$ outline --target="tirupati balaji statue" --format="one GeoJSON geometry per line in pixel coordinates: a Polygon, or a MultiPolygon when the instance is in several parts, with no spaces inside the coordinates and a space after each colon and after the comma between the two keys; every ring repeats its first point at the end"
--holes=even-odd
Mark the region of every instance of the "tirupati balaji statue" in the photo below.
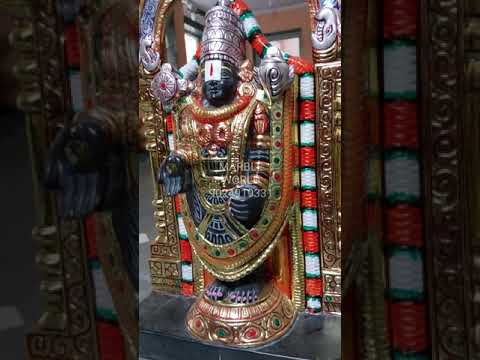
{"type": "MultiPolygon", "coordinates": [[[[155,289],[199,295],[188,313],[186,322],[189,332],[198,339],[243,347],[261,345],[281,337],[292,327],[298,311],[321,313],[323,304],[327,311],[339,313],[339,275],[331,276],[335,294],[325,301],[321,269],[318,202],[332,200],[319,198],[317,171],[316,104],[314,68],[306,61],[289,55],[268,42],[247,5],[241,1],[221,0],[206,13],[202,40],[193,60],[178,70],[171,64],[161,62],[164,57],[163,39],[165,18],[173,1],[156,2],[147,0],[143,6],[140,46],[140,115],[146,125],[147,147],[151,152],[153,168],[159,184],[155,200],[158,236],[152,244],[152,282],[155,289]],[[260,58],[260,64],[255,68],[245,54],[248,40],[260,58]]],[[[337,22],[335,22],[335,35],[327,46],[338,48],[337,22]]],[[[335,225],[330,222],[328,230],[336,233],[335,225]]],[[[325,33],[331,33],[331,24],[327,23],[325,33]]],[[[334,253],[337,267],[340,261],[339,254],[334,253]]],[[[332,211],[339,211],[339,207],[332,203],[332,211]]],[[[322,22],[325,16],[321,15],[316,21],[322,22]]],[[[325,144],[329,148],[334,145],[331,141],[325,144]]],[[[318,28],[316,32],[318,38],[322,29],[318,28]]]]}

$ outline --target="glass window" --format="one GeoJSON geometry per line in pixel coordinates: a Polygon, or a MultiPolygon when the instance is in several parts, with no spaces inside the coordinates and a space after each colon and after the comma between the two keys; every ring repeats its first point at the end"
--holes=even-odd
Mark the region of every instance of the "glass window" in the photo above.
{"type": "Polygon", "coordinates": [[[185,32],[185,40],[186,54],[187,62],[191,60],[194,56],[198,46],[200,42],[200,38],[197,36],[189,32],[185,32]]]}

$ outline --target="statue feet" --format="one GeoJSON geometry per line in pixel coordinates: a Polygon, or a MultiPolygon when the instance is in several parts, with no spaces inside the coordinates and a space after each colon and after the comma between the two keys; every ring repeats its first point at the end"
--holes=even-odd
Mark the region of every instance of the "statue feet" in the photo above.
{"type": "Polygon", "coordinates": [[[235,304],[253,304],[257,302],[265,286],[267,280],[263,271],[263,267],[252,274],[249,275],[240,280],[233,282],[224,282],[216,279],[212,284],[207,287],[205,294],[210,300],[217,301],[222,301],[235,304]]]}
{"type": "Polygon", "coordinates": [[[244,304],[251,304],[257,302],[259,296],[263,288],[263,282],[258,282],[256,281],[232,287],[229,292],[228,297],[231,303],[244,304]]]}
{"type": "Polygon", "coordinates": [[[227,284],[218,280],[215,280],[206,290],[206,294],[208,298],[214,301],[218,301],[222,300],[227,296],[228,288],[227,284]]]}

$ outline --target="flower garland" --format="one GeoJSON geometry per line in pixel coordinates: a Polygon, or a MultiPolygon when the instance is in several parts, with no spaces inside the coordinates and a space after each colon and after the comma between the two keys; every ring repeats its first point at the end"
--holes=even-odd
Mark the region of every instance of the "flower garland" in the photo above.
{"type": "Polygon", "coordinates": [[[403,359],[407,358],[424,359],[428,358],[428,350],[424,274],[424,244],[422,224],[422,209],[419,205],[421,196],[420,183],[419,140],[419,128],[417,116],[416,37],[417,7],[415,2],[404,0],[389,0],[384,2],[384,101],[383,108],[384,130],[384,166],[386,211],[384,242],[386,246],[385,257],[388,279],[386,292],[389,316],[389,326],[394,359],[403,359]]]}
{"type": "MultiPolygon", "coordinates": [[[[322,308],[323,287],[321,274],[318,218],[317,207],[316,155],[315,132],[315,110],[314,70],[311,64],[300,58],[284,53],[284,57],[288,64],[293,66],[300,80],[300,91],[299,106],[300,110],[299,123],[300,138],[299,149],[300,192],[302,219],[302,238],[304,245],[305,260],[306,292],[307,311],[313,313],[319,313],[322,308]]],[[[247,37],[258,56],[263,59],[268,48],[272,46],[263,34],[259,25],[247,4],[242,0],[234,0],[231,6],[234,12],[240,17],[247,37]]]]}

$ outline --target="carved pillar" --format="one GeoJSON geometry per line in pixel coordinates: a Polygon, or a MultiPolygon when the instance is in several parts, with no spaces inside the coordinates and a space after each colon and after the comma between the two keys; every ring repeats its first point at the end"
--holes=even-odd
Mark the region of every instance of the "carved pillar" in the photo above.
{"type": "Polygon", "coordinates": [[[57,4],[56,0],[38,1],[33,0],[14,3],[18,11],[15,28],[11,34],[10,39],[18,56],[18,63],[14,70],[20,83],[21,91],[16,103],[26,113],[27,129],[30,140],[35,189],[36,225],[33,231],[33,236],[40,246],[36,259],[41,273],[41,289],[44,295],[46,308],[33,330],[26,335],[28,357],[35,360],[56,358],[67,359],[98,359],[94,312],[93,286],[87,266],[85,239],[81,222],[74,220],[61,220],[57,218],[56,200],[54,195],[45,191],[41,182],[46,155],[58,125],[63,124],[71,107],[64,64],[63,31],[62,19],[57,12],[57,4]]]}
{"type": "MultiPolygon", "coordinates": [[[[468,223],[472,221],[478,222],[478,217],[473,221],[473,209],[477,200],[470,197],[478,190],[478,181],[467,190],[466,185],[472,185],[467,175],[466,166],[471,171],[478,167],[478,162],[473,168],[467,165],[478,156],[469,145],[473,140],[475,129],[472,122],[479,122],[473,117],[476,111],[472,101],[476,97],[475,82],[476,66],[473,58],[466,62],[467,74],[465,79],[464,61],[475,42],[465,42],[464,33],[474,34],[473,18],[466,22],[464,17],[476,8],[478,16],[478,3],[474,1],[440,1],[428,0],[421,3],[421,77],[420,81],[422,94],[423,164],[425,203],[425,230],[427,253],[427,272],[432,348],[432,359],[477,359],[480,353],[473,346],[474,330],[472,287],[475,280],[473,265],[476,251],[478,255],[478,241],[469,234],[468,223]]],[[[476,225],[470,229],[474,235],[476,225]]]]}
{"type": "Polygon", "coordinates": [[[480,50],[480,4],[476,1],[465,1],[465,26],[464,30],[465,40],[464,44],[465,56],[465,134],[465,149],[467,189],[466,194],[468,214],[468,225],[469,229],[466,244],[465,254],[468,256],[466,264],[470,274],[470,283],[465,291],[469,295],[467,307],[471,312],[466,324],[469,335],[469,352],[473,359],[480,359],[480,224],[478,220],[480,216],[480,173],[478,165],[480,162],[480,59],[477,55],[480,50]]]}
{"type": "Polygon", "coordinates": [[[316,120],[317,152],[317,167],[319,215],[323,293],[323,308],[325,312],[341,313],[341,168],[342,106],[342,67],[340,59],[341,49],[341,32],[340,28],[341,16],[340,1],[333,1],[334,5],[323,5],[324,1],[309,1],[312,30],[313,56],[315,67],[315,83],[317,104],[316,120]],[[327,30],[331,25],[333,34],[327,36],[327,30]]]}
{"type": "MultiPolygon", "coordinates": [[[[144,66],[140,64],[139,75],[139,90],[140,94],[139,109],[139,116],[145,130],[146,148],[150,154],[153,184],[155,192],[153,201],[154,209],[155,226],[159,234],[151,243],[150,248],[151,252],[150,267],[153,290],[181,293],[181,267],[177,220],[175,209],[175,203],[173,199],[164,195],[161,187],[156,182],[156,176],[160,164],[167,152],[167,129],[166,120],[163,116],[161,106],[158,101],[154,101],[150,92],[150,86],[155,70],[149,72],[144,66]]],[[[146,0],[143,6],[141,22],[141,40],[150,37],[152,46],[164,56],[164,34],[167,16],[176,2],[172,0],[159,1],[155,0],[146,0]]],[[[177,10],[180,9],[177,1],[177,10]]]]}

